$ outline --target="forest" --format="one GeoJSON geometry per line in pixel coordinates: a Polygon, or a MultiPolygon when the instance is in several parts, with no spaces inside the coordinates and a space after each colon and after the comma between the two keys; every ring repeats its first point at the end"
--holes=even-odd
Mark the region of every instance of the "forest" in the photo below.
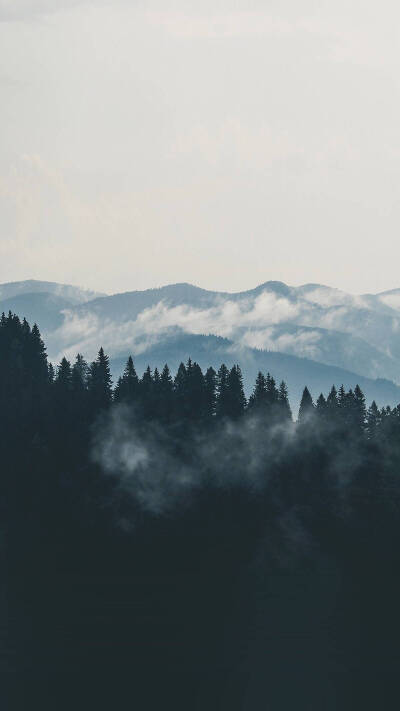
{"type": "Polygon", "coordinates": [[[245,710],[397,708],[400,696],[397,686],[399,656],[400,596],[400,409],[367,404],[360,387],[347,391],[338,383],[314,402],[306,386],[296,420],[292,415],[286,383],[276,383],[272,374],[259,372],[250,397],[246,399],[239,365],[203,371],[196,362],[181,363],[175,375],[167,367],[137,375],[132,357],[128,358],[123,374],[113,386],[108,358],[101,347],[95,360],[88,364],[80,353],[72,363],[64,357],[57,366],[49,363],[39,329],[9,312],[0,319],[1,558],[6,577],[1,657],[8,708],[103,708],[245,710]]]}

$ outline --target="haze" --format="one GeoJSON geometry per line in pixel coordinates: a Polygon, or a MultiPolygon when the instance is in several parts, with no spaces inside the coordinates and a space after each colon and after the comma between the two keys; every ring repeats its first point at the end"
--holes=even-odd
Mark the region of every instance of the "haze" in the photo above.
{"type": "Polygon", "coordinates": [[[397,3],[288,1],[184,2],[63,1],[37,0],[0,0],[0,281],[34,278],[79,284],[106,292],[145,288],[170,282],[189,281],[212,289],[241,290],[272,278],[292,284],[315,282],[331,284],[351,292],[374,292],[400,286],[399,268],[400,166],[399,36],[400,10],[397,3]]]}

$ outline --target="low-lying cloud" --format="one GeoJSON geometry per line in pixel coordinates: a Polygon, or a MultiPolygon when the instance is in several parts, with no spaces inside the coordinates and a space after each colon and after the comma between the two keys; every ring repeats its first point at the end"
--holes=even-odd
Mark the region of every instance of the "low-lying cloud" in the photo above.
{"type": "Polygon", "coordinates": [[[112,355],[129,348],[137,353],[142,353],[168,333],[178,328],[187,333],[198,334],[211,334],[234,339],[240,330],[239,343],[246,345],[243,333],[248,329],[262,328],[266,326],[292,320],[299,315],[299,305],[291,302],[272,293],[264,292],[253,301],[247,299],[240,301],[228,300],[206,309],[196,308],[184,305],[170,307],[162,300],[152,307],[143,310],[135,319],[118,322],[107,318],[103,318],[92,312],[79,312],[68,310],[64,312],[65,321],[61,327],[48,337],[50,353],[57,347],[56,359],[65,354],[71,358],[78,350],[93,358],[100,344],[112,355]]]}
{"type": "Polygon", "coordinates": [[[215,488],[227,488],[243,486],[252,493],[265,489],[269,482],[266,464],[272,474],[285,458],[288,446],[295,441],[295,425],[290,422],[266,429],[264,424],[256,417],[249,417],[239,423],[227,422],[214,430],[197,436],[192,434],[190,452],[176,455],[176,441],[169,436],[166,430],[156,423],[146,423],[144,428],[136,418],[135,411],[121,405],[115,407],[99,429],[93,442],[92,459],[100,465],[104,473],[115,477],[118,483],[118,490],[128,493],[143,509],[157,515],[162,514],[189,503],[195,492],[205,485],[215,488]]]}

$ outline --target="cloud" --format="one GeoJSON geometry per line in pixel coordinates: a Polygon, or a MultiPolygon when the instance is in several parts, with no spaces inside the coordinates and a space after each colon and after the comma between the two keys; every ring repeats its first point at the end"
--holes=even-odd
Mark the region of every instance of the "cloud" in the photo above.
{"type": "Polygon", "coordinates": [[[46,337],[50,355],[55,354],[58,361],[65,352],[69,358],[79,351],[90,357],[93,357],[100,344],[109,352],[114,355],[122,351],[131,350],[138,354],[143,352],[167,334],[177,329],[193,334],[212,334],[235,339],[237,334],[239,342],[244,343],[242,331],[249,328],[253,329],[294,319],[299,313],[299,306],[286,299],[269,292],[263,292],[256,299],[228,300],[207,309],[194,308],[184,305],[169,307],[162,301],[138,314],[137,319],[120,322],[101,317],[93,312],[64,310],[64,323],[60,328],[46,337]]]}
{"type": "Polygon", "coordinates": [[[285,458],[288,446],[295,443],[295,425],[289,422],[265,429],[265,425],[255,416],[247,418],[238,424],[231,422],[222,423],[219,427],[203,435],[193,435],[191,442],[191,465],[183,456],[177,457],[175,443],[165,429],[153,422],[142,427],[133,410],[121,405],[115,407],[99,427],[92,443],[92,457],[102,468],[105,473],[117,478],[119,490],[129,494],[145,510],[157,515],[183,508],[205,483],[214,488],[230,488],[236,486],[243,486],[250,491],[256,492],[266,488],[276,468],[285,458]],[[212,481],[209,480],[209,471],[213,472],[212,481]]]}
{"type": "Polygon", "coordinates": [[[396,293],[391,293],[379,295],[379,300],[384,304],[397,311],[400,311],[400,291],[396,293]]]}
{"type": "Polygon", "coordinates": [[[275,329],[271,327],[266,329],[246,331],[243,335],[242,340],[243,344],[252,348],[265,349],[287,353],[291,353],[297,356],[318,360],[321,356],[320,342],[322,341],[322,335],[319,331],[306,330],[293,333],[289,332],[285,333],[276,334],[275,329]]]}

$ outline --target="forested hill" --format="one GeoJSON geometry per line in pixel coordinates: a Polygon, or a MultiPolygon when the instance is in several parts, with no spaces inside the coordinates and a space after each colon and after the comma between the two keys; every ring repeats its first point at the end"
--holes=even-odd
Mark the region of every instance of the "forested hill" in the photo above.
{"type": "Polygon", "coordinates": [[[240,711],[257,708],[377,709],[384,693],[398,699],[397,645],[400,632],[399,598],[400,492],[400,407],[379,409],[374,403],[366,405],[362,389],[332,388],[314,402],[305,387],[297,423],[292,420],[286,384],[260,371],[248,401],[245,397],[239,365],[203,369],[189,359],[174,373],[147,369],[140,378],[130,357],[114,388],[107,354],[100,348],[97,358],[88,365],[79,354],[72,364],[64,358],[55,370],[49,363],[39,330],[11,314],[0,319],[0,448],[2,459],[0,486],[0,555],[6,571],[6,598],[10,608],[0,628],[2,695],[8,694],[9,709],[123,708],[127,704],[150,711],[167,706],[182,710],[240,711]]]}

